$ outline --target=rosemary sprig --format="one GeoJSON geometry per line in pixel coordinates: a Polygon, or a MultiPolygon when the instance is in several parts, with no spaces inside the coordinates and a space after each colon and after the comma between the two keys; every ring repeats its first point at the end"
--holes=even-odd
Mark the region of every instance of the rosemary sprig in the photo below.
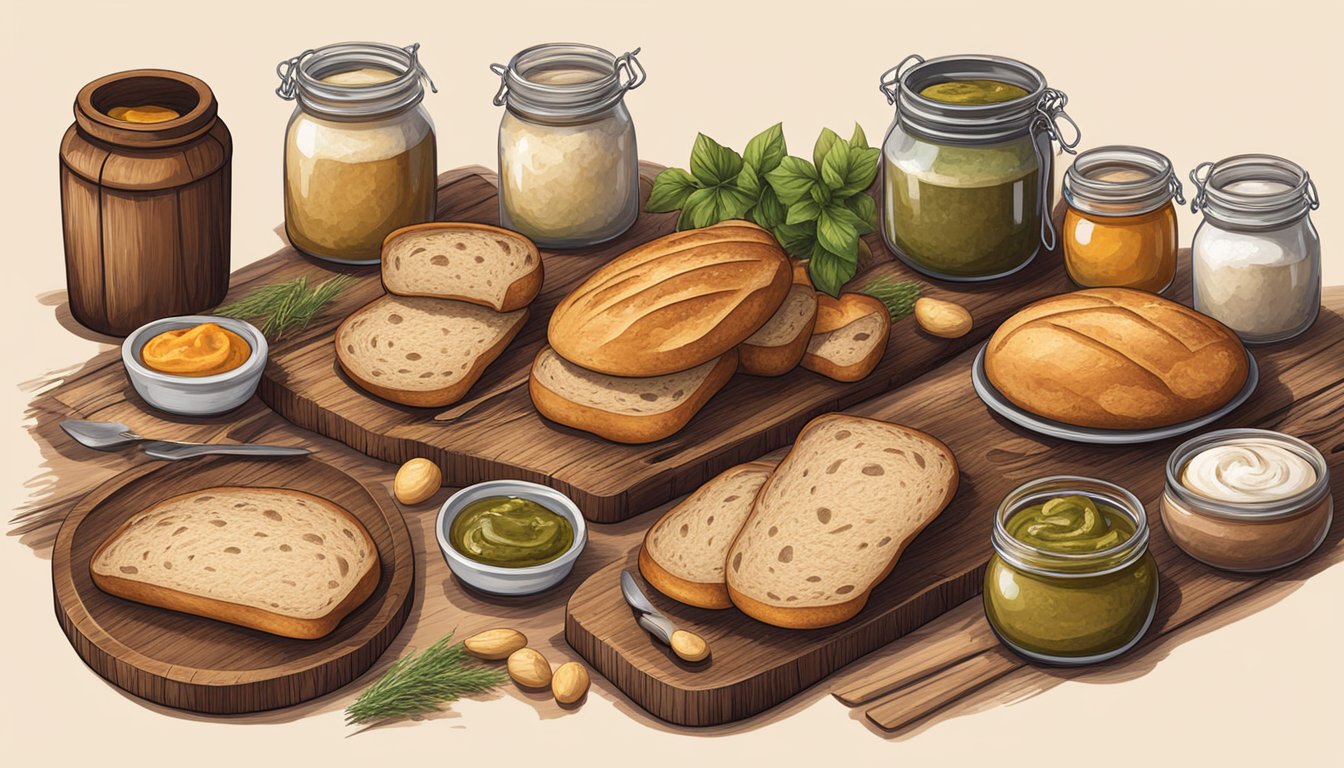
{"type": "Polygon", "coordinates": [[[440,704],[457,700],[460,696],[488,691],[502,684],[507,677],[503,671],[478,665],[469,660],[461,643],[451,644],[452,632],[417,655],[412,651],[392,664],[381,678],[363,692],[346,710],[346,722],[351,725],[421,714],[436,710],[440,704]]]}
{"type": "Polygon", "coordinates": [[[342,275],[328,279],[310,288],[306,277],[259,287],[240,299],[218,308],[214,313],[221,316],[242,319],[263,318],[262,334],[278,340],[288,333],[305,328],[354,282],[353,277],[342,275]]]}
{"type": "Polygon", "coordinates": [[[912,313],[915,301],[919,298],[923,288],[919,283],[905,281],[897,282],[885,277],[876,277],[866,283],[861,291],[876,298],[886,305],[893,323],[912,313]]]}

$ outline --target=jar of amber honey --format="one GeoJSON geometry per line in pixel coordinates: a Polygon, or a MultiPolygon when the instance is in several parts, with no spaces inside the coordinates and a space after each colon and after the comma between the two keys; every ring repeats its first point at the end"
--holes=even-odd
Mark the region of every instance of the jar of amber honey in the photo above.
{"type": "Polygon", "coordinates": [[[1183,190],[1167,157],[1151,150],[1130,146],[1105,146],[1080,153],[1064,178],[1062,192],[1068,206],[1063,227],[1063,248],[1068,275],[1081,287],[1126,287],[1161,293],[1174,281],[1178,248],[1176,211],[1172,200],[1184,204],[1183,190]]]}

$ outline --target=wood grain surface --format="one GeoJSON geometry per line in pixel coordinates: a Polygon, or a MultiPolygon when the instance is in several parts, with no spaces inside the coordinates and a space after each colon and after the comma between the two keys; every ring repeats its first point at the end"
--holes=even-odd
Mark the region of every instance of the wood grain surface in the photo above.
{"type": "Polygon", "coordinates": [[[238,714],[289,706],[328,693],[354,680],[377,661],[403,626],[410,611],[414,587],[416,558],[405,523],[383,489],[370,490],[348,475],[313,458],[261,461],[221,457],[176,463],[152,464],[123,473],[96,489],[75,506],[58,533],[52,557],[53,584],[58,620],[78,654],[95,672],[133,694],[167,706],[212,714],[238,714]],[[367,529],[379,553],[381,573],[376,591],[326,636],[312,641],[285,638],[223,622],[145,605],[109,595],[93,585],[89,566],[94,552],[126,519],[171,496],[218,486],[275,487],[305,491],[332,501],[352,513],[367,529]]]}
{"type": "MultiPolygon", "coordinates": [[[[736,375],[680,433],[647,445],[620,445],[545,420],[534,410],[526,389],[527,371],[545,341],[548,318],[555,305],[595,269],[631,247],[673,231],[674,215],[643,213],[630,231],[608,244],[579,251],[543,251],[545,283],[524,329],[467,395],[466,401],[439,411],[395,405],[362,391],[339,369],[329,335],[341,318],[382,293],[376,270],[368,269],[329,317],[293,339],[274,344],[260,390],[262,399],[290,422],[338,440],[375,458],[398,463],[420,456],[440,464],[447,484],[464,485],[495,479],[518,479],[547,484],[571,496],[589,520],[614,523],[691,491],[722,470],[790,443],[804,424],[820,413],[843,409],[907,381],[984,338],[1009,313],[1024,303],[1069,289],[1056,254],[1045,253],[1020,274],[989,287],[971,284],[928,286],[927,295],[958,301],[972,311],[977,327],[961,340],[946,340],[915,332],[912,317],[895,325],[885,357],[872,374],[858,383],[839,383],[800,368],[778,378],[736,375]]],[[[482,172],[462,175],[439,188],[438,219],[498,224],[495,176],[482,172]]],[[[854,282],[857,287],[878,276],[913,281],[919,277],[894,260],[885,258],[854,282]]],[[[641,189],[646,198],[658,166],[644,164],[641,189]]],[[[307,262],[307,272],[320,280],[327,267],[307,262]]],[[[869,246],[886,257],[879,236],[869,235],[869,246]]],[[[284,251],[266,259],[292,262],[295,256],[284,251]]]]}
{"type": "MultiPolygon", "coordinates": [[[[915,540],[857,618],[827,630],[784,631],[755,621],[735,610],[709,611],[687,607],[646,588],[656,605],[677,624],[705,636],[713,652],[712,663],[690,667],[669,654],[638,626],[620,594],[617,573],[634,562],[636,551],[598,572],[576,590],[567,607],[566,638],[594,667],[653,715],[680,725],[713,725],[748,717],[778,704],[854,660],[918,628],[980,593],[994,514],[1000,500],[1018,484],[1051,473],[1102,477],[1128,488],[1147,504],[1152,534],[1150,548],[1160,564],[1161,598],[1150,640],[1275,575],[1249,576],[1220,573],[1182,554],[1165,534],[1157,509],[1167,455],[1189,436],[1137,446],[1091,446],[1064,442],[1031,434],[990,413],[971,393],[970,369],[975,353],[970,350],[928,376],[846,412],[897,422],[929,432],[951,447],[961,467],[961,485],[949,508],[915,540]]],[[[1344,480],[1344,388],[1339,378],[1344,352],[1344,288],[1328,290],[1331,306],[1307,334],[1291,342],[1253,351],[1261,368],[1261,385],[1249,402],[1208,429],[1245,426],[1280,429],[1315,444],[1329,459],[1337,488],[1344,480]]],[[[977,610],[940,629],[937,638],[912,645],[885,668],[836,692],[843,702],[854,704],[875,703],[868,716],[884,729],[896,730],[1027,663],[999,646],[977,610]]],[[[1318,557],[1327,557],[1342,533],[1338,526],[1318,557]]]]}

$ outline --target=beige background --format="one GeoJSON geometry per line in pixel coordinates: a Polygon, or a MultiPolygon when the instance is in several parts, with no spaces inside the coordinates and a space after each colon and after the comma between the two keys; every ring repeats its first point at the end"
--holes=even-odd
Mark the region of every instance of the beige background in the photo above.
{"type": "MultiPolygon", "coordinates": [[[[274,63],[310,47],[351,38],[423,44],[423,60],[441,90],[425,100],[437,123],[441,170],[472,162],[493,166],[498,112],[489,102],[497,83],[485,67],[530,44],[551,40],[585,40],[619,52],[641,45],[650,81],[629,98],[644,158],[683,165],[697,129],[740,148],[755,131],[783,119],[794,153],[805,155],[822,124],[846,132],[857,119],[876,142],[891,112],[876,87],[878,74],[908,53],[992,52],[1026,59],[1071,96],[1069,111],[1084,129],[1084,146],[1129,142],[1165,151],[1183,173],[1198,162],[1245,151],[1268,151],[1299,161],[1317,178],[1325,204],[1313,217],[1325,241],[1326,283],[1344,283],[1344,236],[1339,95],[1325,84],[1341,72],[1339,3],[1256,2],[1243,8],[1161,2],[1108,3],[1094,11],[1078,3],[925,2],[908,4],[830,0],[802,3],[523,1],[459,4],[408,0],[244,3],[28,2],[7,12],[0,52],[7,73],[2,126],[5,270],[0,296],[4,368],[13,383],[84,360],[100,347],[63,331],[37,296],[64,288],[57,188],[57,149],[77,89],[100,74],[153,65],[192,72],[213,85],[235,140],[233,238],[235,268],[279,247],[281,134],[291,107],[274,96],[274,63]]],[[[671,764],[738,759],[758,764],[893,761],[908,765],[1071,763],[1085,755],[1089,764],[1324,764],[1337,750],[1339,698],[1344,689],[1344,567],[1326,571],[1265,609],[1177,647],[1146,674],[1118,684],[1070,682],[1014,705],[946,720],[898,742],[884,741],[850,720],[850,712],[826,696],[783,721],[721,738],[674,734],[642,727],[597,696],[574,716],[541,721],[527,702],[509,698],[455,704],[452,717],[349,737],[335,712],[283,725],[247,726],[158,715],[106,685],[79,662],[53,620],[48,562],[11,538],[0,543],[0,583],[5,584],[0,760],[19,757],[62,765],[95,758],[105,765],[127,765],[133,748],[146,764],[380,764],[421,759],[453,764],[671,764]]],[[[0,482],[9,510],[23,503],[41,457],[20,426],[28,394],[11,385],[0,396],[5,423],[0,482]]],[[[1182,240],[1188,244],[1194,221],[1186,212],[1182,240]]]]}

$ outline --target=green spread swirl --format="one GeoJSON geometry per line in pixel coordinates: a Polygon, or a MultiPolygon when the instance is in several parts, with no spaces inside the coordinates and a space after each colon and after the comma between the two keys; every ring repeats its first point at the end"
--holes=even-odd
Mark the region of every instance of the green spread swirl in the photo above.
{"type": "Polygon", "coordinates": [[[974,106],[1002,103],[1026,97],[1029,92],[1018,86],[1000,81],[985,79],[951,81],[930,85],[920,90],[920,95],[929,99],[945,103],[974,106]]]}
{"type": "Polygon", "coordinates": [[[1100,552],[1124,543],[1134,535],[1136,526],[1128,516],[1119,510],[1080,495],[1053,498],[1043,504],[1024,508],[1007,520],[1007,531],[1015,540],[1045,551],[1064,554],[1100,552]]]}
{"type": "Polygon", "coordinates": [[[450,542],[455,549],[470,559],[489,565],[504,567],[525,567],[543,564],[559,557],[568,551],[574,540],[574,530],[569,520],[532,500],[513,497],[491,497],[471,502],[455,517],[449,532],[450,542]]]}

